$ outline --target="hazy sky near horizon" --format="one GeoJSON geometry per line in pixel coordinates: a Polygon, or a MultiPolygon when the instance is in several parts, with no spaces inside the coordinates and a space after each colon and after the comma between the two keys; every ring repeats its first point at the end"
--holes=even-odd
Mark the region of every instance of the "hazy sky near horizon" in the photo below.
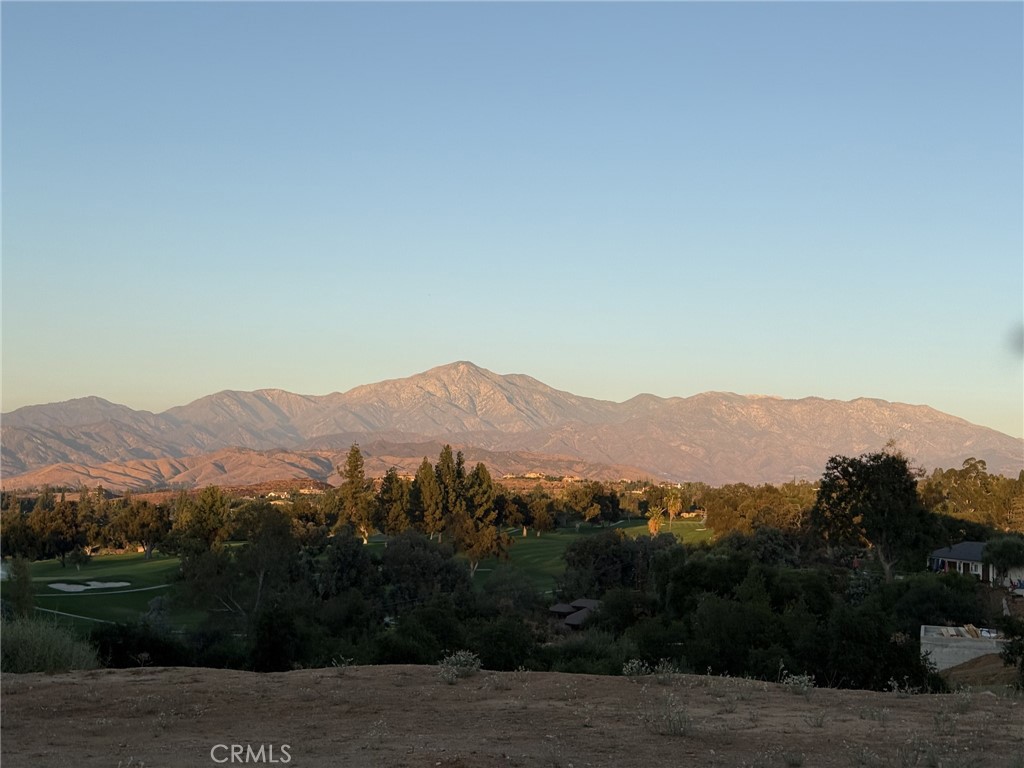
{"type": "Polygon", "coordinates": [[[2,409],[92,395],[156,412],[220,390],[271,387],[322,395],[464,359],[500,373],[525,373],[579,395],[621,401],[642,392],[681,397],[708,390],[921,403],[1016,436],[1024,435],[1024,7],[1019,3],[501,3],[71,3],[2,3],[2,409]]]}

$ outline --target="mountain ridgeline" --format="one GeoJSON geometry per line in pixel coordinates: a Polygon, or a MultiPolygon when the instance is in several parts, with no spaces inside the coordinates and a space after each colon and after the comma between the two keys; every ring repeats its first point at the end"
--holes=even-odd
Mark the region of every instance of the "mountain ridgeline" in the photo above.
{"type": "Polygon", "coordinates": [[[500,375],[466,362],[456,362],[406,378],[359,386],[347,392],[310,397],[273,389],[219,392],[157,414],[89,397],[54,404],[28,406],[3,415],[0,438],[4,488],[50,485],[101,485],[113,489],[139,489],[164,485],[239,485],[283,479],[337,480],[334,469],[353,441],[363,446],[369,474],[383,474],[390,465],[413,471],[422,457],[437,454],[436,446],[448,442],[463,448],[469,461],[483,461],[497,473],[571,475],[601,479],[697,480],[713,484],[736,482],[758,483],[817,478],[829,456],[878,450],[891,439],[918,467],[959,467],[968,456],[983,459],[991,472],[1015,476],[1024,468],[1024,441],[929,408],[865,398],[847,401],[806,398],[797,400],[710,392],[684,398],[640,395],[622,403],[592,399],[554,389],[526,375],[500,375]]]}

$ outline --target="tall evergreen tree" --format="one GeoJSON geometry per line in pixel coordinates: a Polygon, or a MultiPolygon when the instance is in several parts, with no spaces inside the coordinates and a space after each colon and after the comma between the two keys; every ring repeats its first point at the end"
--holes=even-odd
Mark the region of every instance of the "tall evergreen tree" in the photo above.
{"type": "Polygon", "coordinates": [[[449,527],[465,513],[466,500],[465,495],[465,477],[464,458],[461,450],[453,456],[451,446],[446,444],[441,451],[435,470],[441,498],[441,513],[442,523],[438,531],[440,541],[441,534],[445,528],[449,527]]]}
{"type": "Polygon", "coordinates": [[[186,557],[220,549],[231,533],[230,499],[217,486],[207,486],[201,490],[199,494],[193,498],[182,492],[174,503],[173,528],[176,540],[175,545],[186,557]]]}
{"type": "Polygon", "coordinates": [[[435,470],[425,456],[417,472],[411,490],[411,502],[413,519],[420,522],[424,531],[432,540],[436,533],[440,541],[445,524],[441,493],[435,470]]]}
{"type": "Polygon", "coordinates": [[[378,519],[384,528],[384,532],[390,535],[396,535],[412,527],[412,519],[410,513],[410,493],[409,482],[399,476],[396,468],[392,467],[386,472],[376,497],[378,519]]]}
{"type": "Polygon", "coordinates": [[[338,492],[341,505],[339,524],[350,523],[361,537],[364,544],[368,542],[369,537],[375,528],[379,527],[372,492],[372,482],[367,480],[365,476],[364,461],[358,444],[353,444],[348,454],[345,466],[338,471],[343,479],[338,492]]]}
{"type": "Polygon", "coordinates": [[[457,534],[457,546],[466,556],[469,561],[471,575],[474,575],[482,559],[503,554],[511,542],[510,536],[502,532],[498,524],[498,512],[495,504],[497,490],[489,473],[484,464],[478,463],[465,480],[462,500],[453,517],[457,534]]]}

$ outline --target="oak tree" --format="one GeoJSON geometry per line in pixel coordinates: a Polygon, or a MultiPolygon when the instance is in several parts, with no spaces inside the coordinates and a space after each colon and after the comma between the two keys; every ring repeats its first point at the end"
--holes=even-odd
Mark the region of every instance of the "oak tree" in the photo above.
{"type": "Polygon", "coordinates": [[[829,459],[819,485],[817,499],[811,511],[811,524],[828,546],[841,545],[865,546],[875,553],[888,582],[893,579],[895,565],[902,555],[918,546],[930,528],[931,520],[918,495],[915,473],[901,454],[882,451],[856,457],[834,456],[829,459]]]}

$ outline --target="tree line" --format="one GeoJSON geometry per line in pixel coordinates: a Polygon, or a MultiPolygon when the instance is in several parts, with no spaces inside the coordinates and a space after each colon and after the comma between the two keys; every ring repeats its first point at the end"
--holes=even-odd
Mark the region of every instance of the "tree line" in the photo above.
{"type": "MultiPolygon", "coordinates": [[[[817,485],[794,483],[776,487],[639,486],[615,488],[595,482],[571,484],[559,499],[540,492],[515,495],[494,481],[482,463],[467,472],[463,456],[446,445],[434,465],[425,459],[411,480],[391,469],[378,484],[366,477],[361,450],[354,444],[341,468],[342,484],[318,496],[295,495],[283,506],[264,499],[232,499],[215,486],[156,505],[130,496],[110,500],[98,489],[73,500],[46,490],[30,504],[13,496],[5,497],[3,546],[6,552],[63,558],[80,565],[94,541],[176,553],[182,565],[169,602],[202,614],[201,627],[171,636],[166,601],[158,598],[143,623],[97,628],[92,637],[108,664],[195,664],[269,670],[340,663],[432,663],[445,649],[470,648],[494,669],[528,668],[584,672],[618,672],[627,659],[670,660],[682,669],[777,678],[785,670],[812,675],[822,685],[882,688],[894,680],[924,688],[941,686],[920,656],[916,627],[921,623],[982,623],[990,619],[969,576],[923,573],[922,551],[977,525],[1003,563],[1024,562],[1024,539],[985,525],[981,520],[932,511],[927,506],[927,486],[902,455],[889,451],[830,459],[817,485]],[[557,522],[598,525],[632,515],[652,520],[651,534],[631,539],[618,529],[578,538],[565,550],[565,570],[556,587],[559,598],[598,597],[603,603],[583,631],[569,635],[548,617],[545,602],[513,567],[499,566],[484,589],[474,588],[473,575],[482,559],[507,552],[513,530],[542,532],[557,522]],[[698,514],[723,525],[715,543],[688,547],[664,532],[680,514],[698,514]],[[387,534],[384,548],[365,546],[375,532],[387,534]],[[896,581],[896,570],[918,573],[896,581]]],[[[932,475],[940,485],[950,476],[958,489],[971,474],[980,488],[1008,481],[981,477],[984,467],[973,461],[956,473],[932,475]]],[[[989,502],[973,503],[970,516],[989,502]]]]}
{"type": "MultiPolygon", "coordinates": [[[[537,487],[526,493],[513,493],[494,480],[482,462],[467,472],[462,452],[445,445],[434,465],[425,456],[413,478],[403,476],[393,467],[377,482],[366,477],[361,449],[355,444],[338,470],[342,483],[318,496],[293,495],[287,507],[299,538],[306,543],[350,526],[365,543],[375,532],[391,536],[414,529],[465,554],[473,573],[482,560],[507,554],[511,531],[542,533],[569,524],[601,525],[635,517],[647,518],[652,535],[684,516],[699,516],[717,537],[771,528],[781,532],[799,550],[822,540],[830,557],[844,553],[854,544],[872,547],[888,568],[895,566],[890,554],[897,548],[906,555],[904,566],[925,556],[930,545],[941,546],[965,539],[988,539],[999,533],[1024,533],[1024,473],[1013,479],[988,473],[985,462],[971,457],[957,470],[936,469],[926,477],[904,462],[892,470],[907,477],[904,492],[916,489],[915,513],[903,520],[903,539],[898,542],[836,529],[824,519],[818,501],[822,482],[826,492],[859,464],[853,459],[835,456],[819,483],[800,481],[754,486],[742,483],[712,487],[698,481],[678,484],[578,482],[567,484],[558,496],[537,487]]],[[[80,491],[74,501],[65,493],[45,488],[33,499],[6,492],[0,497],[0,518],[4,534],[0,546],[1,554],[31,559],[52,558],[81,566],[96,549],[142,548],[148,558],[157,547],[171,554],[195,546],[197,540],[239,539],[237,520],[245,511],[271,502],[233,498],[214,486],[192,494],[183,491],[166,502],[156,503],[127,494],[113,499],[100,488],[80,491]]],[[[878,470],[887,452],[874,453],[878,470]]]]}

